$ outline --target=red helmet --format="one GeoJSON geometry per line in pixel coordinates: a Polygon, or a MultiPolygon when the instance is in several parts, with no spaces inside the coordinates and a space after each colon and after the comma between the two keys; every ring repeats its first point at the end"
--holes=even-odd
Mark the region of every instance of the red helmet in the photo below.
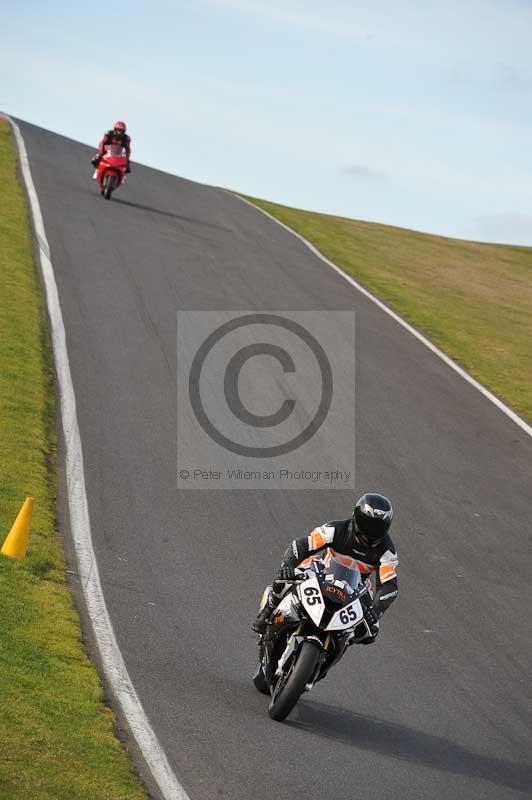
{"type": "Polygon", "coordinates": [[[120,133],[125,133],[126,129],[126,123],[123,121],[117,121],[114,126],[114,131],[120,133]]]}

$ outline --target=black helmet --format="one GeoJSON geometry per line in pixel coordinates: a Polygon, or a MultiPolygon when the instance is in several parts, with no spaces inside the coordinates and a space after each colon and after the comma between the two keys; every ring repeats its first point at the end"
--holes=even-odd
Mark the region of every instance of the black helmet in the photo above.
{"type": "Polygon", "coordinates": [[[393,517],[393,509],[391,503],[388,498],[382,495],[374,493],[365,493],[357,502],[353,511],[353,523],[355,535],[362,540],[365,544],[376,545],[386,536],[390,527],[393,517]]]}

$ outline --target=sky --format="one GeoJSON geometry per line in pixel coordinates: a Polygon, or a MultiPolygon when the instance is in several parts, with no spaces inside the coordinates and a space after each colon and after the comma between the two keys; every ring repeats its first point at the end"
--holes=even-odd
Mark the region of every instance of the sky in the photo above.
{"type": "Polygon", "coordinates": [[[118,118],[127,121],[135,160],[181,176],[301,208],[474,240],[532,245],[532,0],[363,0],[164,0],[103,5],[57,0],[28,0],[4,5],[0,57],[0,110],[96,147],[101,136],[118,118]]]}

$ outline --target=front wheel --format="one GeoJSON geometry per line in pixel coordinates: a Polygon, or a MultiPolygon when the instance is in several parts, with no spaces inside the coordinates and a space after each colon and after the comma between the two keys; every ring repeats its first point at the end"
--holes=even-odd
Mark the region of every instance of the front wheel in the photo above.
{"type": "Polygon", "coordinates": [[[280,677],[275,687],[268,711],[271,718],[278,721],[284,720],[293,709],[306,686],[313,679],[320,654],[318,646],[314,642],[304,641],[288,673],[280,677]]]}
{"type": "Polygon", "coordinates": [[[115,189],[117,185],[117,176],[113,174],[107,174],[104,178],[104,198],[108,200],[111,198],[112,193],[115,189]]]}

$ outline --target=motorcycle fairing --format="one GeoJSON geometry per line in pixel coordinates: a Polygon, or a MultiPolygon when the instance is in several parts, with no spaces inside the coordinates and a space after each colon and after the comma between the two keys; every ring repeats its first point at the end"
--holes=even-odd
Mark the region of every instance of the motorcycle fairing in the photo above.
{"type": "Polygon", "coordinates": [[[299,599],[302,603],[305,610],[316,626],[319,627],[325,608],[320,583],[317,577],[313,576],[302,583],[298,588],[299,599]]]}
{"type": "Polygon", "coordinates": [[[353,627],[360,623],[364,616],[362,606],[360,600],[357,599],[350,604],[345,606],[335,613],[330,622],[326,627],[325,630],[330,631],[345,630],[353,627]]]}

